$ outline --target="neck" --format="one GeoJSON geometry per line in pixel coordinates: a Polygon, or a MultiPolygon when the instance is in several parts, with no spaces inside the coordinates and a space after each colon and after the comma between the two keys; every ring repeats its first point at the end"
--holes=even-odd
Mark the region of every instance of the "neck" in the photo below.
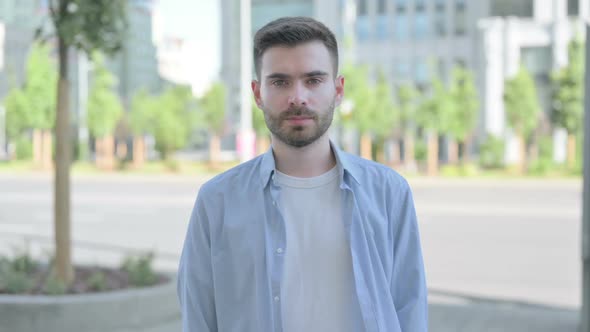
{"type": "Polygon", "coordinates": [[[336,164],[336,160],[330,145],[329,138],[326,134],[314,142],[304,147],[294,147],[286,144],[273,136],[272,145],[276,168],[279,171],[285,174],[296,177],[312,177],[321,175],[333,168],[336,164]]]}

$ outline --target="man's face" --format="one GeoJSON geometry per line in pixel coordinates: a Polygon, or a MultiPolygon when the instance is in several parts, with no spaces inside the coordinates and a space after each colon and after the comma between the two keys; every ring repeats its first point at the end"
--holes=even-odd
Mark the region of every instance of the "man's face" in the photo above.
{"type": "Polygon", "coordinates": [[[322,42],[310,42],[293,47],[279,46],[270,48],[265,51],[261,59],[260,74],[259,81],[252,81],[252,87],[257,105],[264,111],[266,123],[273,136],[288,145],[295,147],[303,147],[312,143],[325,134],[332,122],[334,109],[342,101],[344,81],[342,77],[335,78],[331,54],[322,42]]]}

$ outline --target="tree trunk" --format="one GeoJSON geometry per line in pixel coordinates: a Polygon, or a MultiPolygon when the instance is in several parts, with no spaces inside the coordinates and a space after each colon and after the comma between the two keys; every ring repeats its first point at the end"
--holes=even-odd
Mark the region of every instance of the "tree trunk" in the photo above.
{"type": "Polygon", "coordinates": [[[56,160],[54,190],[54,216],[55,238],[55,273],[57,278],[68,286],[73,279],[74,273],[71,262],[71,241],[70,218],[70,161],[71,147],[69,131],[69,100],[68,61],[68,48],[62,39],[58,37],[59,71],[59,77],[57,103],[57,109],[55,130],[56,134],[56,160]]]}
{"type": "Polygon", "coordinates": [[[113,135],[106,135],[102,138],[103,144],[103,156],[102,158],[104,162],[104,170],[111,171],[113,170],[115,165],[114,148],[114,139],[113,135]]]}
{"type": "Polygon", "coordinates": [[[94,143],[95,141],[95,166],[99,169],[103,169],[104,162],[102,158],[103,156],[103,143],[102,138],[98,137],[96,137],[94,143]]]}
{"type": "Polygon", "coordinates": [[[42,169],[47,170],[52,168],[52,164],[53,156],[52,152],[53,148],[52,135],[51,130],[46,129],[41,132],[42,141],[41,164],[42,169]]]}
{"type": "Polygon", "coordinates": [[[43,138],[42,131],[39,129],[34,129],[33,132],[33,159],[35,166],[41,168],[42,166],[43,153],[43,149],[42,138],[43,138]]]}
{"type": "Polygon", "coordinates": [[[428,147],[427,152],[428,150],[427,163],[427,176],[436,176],[438,173],[438,136],[436,131],[431,131],[428,135],[428,147]]]}
{"type": "Polygon", "coordinates": [[[116,154],[117,158],[121,160],[125,160],[127,156],[127,145],[125,141],[121,142],[118,142],[116,146],[116,154]]]}
{"type": "Polygon", "coordinates": [[[417,166],[416,164],[414,150],[415,149],[414,142],[413,132],[405,135],[404,144],[404,168],[409,171],[415,171],[417,166]]]}
{"type": "Polygon", "coordinates": [[[568,167],[572,168],[575,167],[576,157],[576,139],[575,135],[571,134],[568,134],[567,145],[567,161],[568,167]]]}
{"type": "Polygon", "coordinates": [[[375,147],[376,151],[376,161],[384,165],[386,164],[385,155],[385,141],[381,139],[380,139],[376,145],[375,147]]]}
{"type": "Polygon", "coordinates": [[[518,145],[519,155],[517,167],[519,173],[522,174],[526,173],[527,153],[526,148],[526,144],[523,137],[521,135],[517,135],[517,139],[518,145]]]}
{"type": "Polygon", "coordinates": [[[361,135],[361,157],[370,160],[372,160],[372,140],[370,135],[365,133],[361,135]]]}
{"type": "Polygon", "coordinates": [[[394,168],[398,167],[401,161],[400,152],[400,143],[398,139],[394,139],[390,145],[390,159],[389,163],[392,168],[394,168]]]}
{"type": "Polygon", "coordinates": [[[473,142],[473,135],[469,135],[464,141],[462,154],[461,161],[463,163],[468,163],[471,161],[471,157],[470,153],[473,142]]]}
{"type": "Polygon", "coordinates": [[[256,139],[256,150],[258,155],[265,153],[270,147],[270,141],[267,135],[258,135],[256,139]]]}
{"type": "Polygon", "coordinates": [[[137,169],[143,167],[143,166],[145,162],[145,141],[143,135],[136,135],[138,136],[134,136],[133,149],[133,167],[137,169]]]}
{"type": "Polygon", "coordinates": [[[539,159],[539,144],[535,141],[533,141],[528,149],[529,162],[530,161],[534,161],[539,159]]]}
{"type": "Polygon", "coordinates": [[[458,163],[459,157],[459,153],[458,142],[453,138],[449,138],[448,143],[448,163],[452,165],[456,165],[458,163]]]}
{"type": "Polygon", "coordinates": [[[209,157],[210,165],[214,166],[218,165],[218,164],[220,160],[220,149],[221,151],[220,137],[216,134],[212,134],[210,138],[209,147],[209,157]]]}

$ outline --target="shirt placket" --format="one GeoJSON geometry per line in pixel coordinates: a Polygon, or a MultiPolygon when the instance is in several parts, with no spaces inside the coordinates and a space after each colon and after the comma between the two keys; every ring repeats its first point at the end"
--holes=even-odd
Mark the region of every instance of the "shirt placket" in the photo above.
{"type": "Polygon", "coordinates": [[[280,187],[275,184],[274,174],[270,186],[270,196],[272,213],[270,214],[271,234],[272,254],[273,268],[271,272],[271,283],[274,323],[274,331],[282,331],[282,317],[281,304],[282,300],[281,293],[281,285],[284,266],[284,260],[286,248],[286,228],[284,218],[280,209],[280,187]]]}
{"type": "Polygon", "coordinates": [[[355,229],[361,225],[360,220],[355,219],[355,214],[358,208],[356,204],[354,193],[350,187],[345,182],[340,186],[343,197],[343,213],[345,226],[350,245],[350,250],[351,254],[355,288],[364,325],[367,331],[379,331],[370,297],[364,275],[357,249],[360,239],[358,239],[359,234],[355,229]]]}

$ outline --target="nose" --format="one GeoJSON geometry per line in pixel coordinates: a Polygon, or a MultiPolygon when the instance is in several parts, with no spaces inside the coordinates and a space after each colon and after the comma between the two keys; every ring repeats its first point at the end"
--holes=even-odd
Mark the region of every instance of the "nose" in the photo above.
{"type": "Polygon", "coordinates": [[[304,85],[298,82],[297,84],[294,84],[289,96],[288,102],[290,107],[299,107],[306,106],[307,104],[307,90],[304,85]]]}

